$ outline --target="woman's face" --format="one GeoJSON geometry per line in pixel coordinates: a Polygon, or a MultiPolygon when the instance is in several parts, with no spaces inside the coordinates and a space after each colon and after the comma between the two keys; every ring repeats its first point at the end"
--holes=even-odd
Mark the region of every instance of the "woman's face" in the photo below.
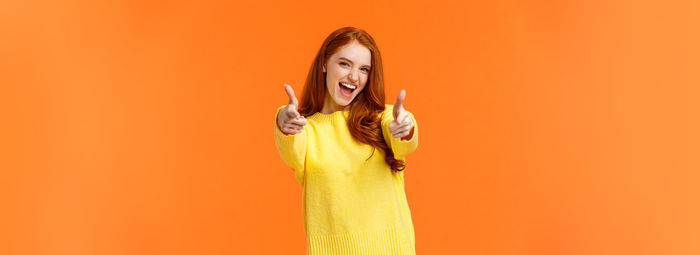
{"type": "Polygon", "coordinates": [[[364,88],[367,82],[371,66],[371,53],[368,48],[353,40],[352,42],[341,47],[332,55],[328,59],[325,64],[323,70],[326,74],[326,84],[327,90],[325,104],[332,104],[330,105],[324,105],[323,109],[338,110],[345,109],[364,88]]]}

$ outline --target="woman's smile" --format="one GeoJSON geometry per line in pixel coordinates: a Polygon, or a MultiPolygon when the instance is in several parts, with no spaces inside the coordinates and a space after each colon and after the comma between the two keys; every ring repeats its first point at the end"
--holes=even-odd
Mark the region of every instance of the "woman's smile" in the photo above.
{"type": "Polygon", "coordinates": [[[357,87],[358,86],[351,83],[341,82],[338,83],[338,84],[340,91],[342,95],[349,98],[352,97],[352,93],[354,92],[357,87]]]}

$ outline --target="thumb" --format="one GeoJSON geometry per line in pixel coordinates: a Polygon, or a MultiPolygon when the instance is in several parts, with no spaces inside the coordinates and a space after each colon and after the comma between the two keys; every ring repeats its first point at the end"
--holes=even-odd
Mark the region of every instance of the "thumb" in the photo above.
{"type": "Polygon", "coordinates": [[[288,96],[289,100],[288,105],[292,105],[296,107],[298,105],[298,101],[296,97],[293,89],[290,85],[286,84],[284,84],[285,89],[286,93],[288,96]]]}
{"type": "Polygon", "coordinates": [[[402,89],[397,97],[396,101],[393,107],[393,116],[395,120],[397,118],[399,113],[403,108],[403,101],[405,100],[406,92],[406,91],[402,89]]]}

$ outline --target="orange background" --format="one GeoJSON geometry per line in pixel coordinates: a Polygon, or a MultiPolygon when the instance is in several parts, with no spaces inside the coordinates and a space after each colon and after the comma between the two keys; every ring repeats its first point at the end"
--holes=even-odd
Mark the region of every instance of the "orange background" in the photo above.
{"type": "Polygon", "coordinates": [[[700,254],[700,19],[699,1],[429,1],[425,3],[394,1],[221,2],[131,1],[3,1],[0,5],[0,117],[0,254],[305,254],[301,209],[301,188],[278,156],[273,140],[274,110],[287,102],[282,83],[292,84],[298,95],[315,53],[328,33],[347,24],[365,29],[377,40],[385,65],[388,104],[393,102],[400,89],[407,89],[405,107],[415,115],[421,128],[420,146],[408,159],[406,190],[413,216],[418,254],[700,254]]]}

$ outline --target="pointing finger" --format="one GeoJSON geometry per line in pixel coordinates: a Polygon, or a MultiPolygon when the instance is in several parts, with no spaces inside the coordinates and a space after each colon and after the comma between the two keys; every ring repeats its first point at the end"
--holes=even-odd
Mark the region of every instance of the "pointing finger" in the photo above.
{"type": "Polygon", "coordinates": [[[402,89],[397,97],[396,101],[393,107],[393,112],[395,120],[398,116],[398,114],[403,107],[402,105],[406,95],[406,91],[402,89]]]}
{"type": "Polygon", "coordinates": [[[288,104],[293,105],[298,105],[298,101],[296,97],[293,89],[290,85],[286,84],[284,85],[286,93],[288,96],[289,100],[288,104]]]}

